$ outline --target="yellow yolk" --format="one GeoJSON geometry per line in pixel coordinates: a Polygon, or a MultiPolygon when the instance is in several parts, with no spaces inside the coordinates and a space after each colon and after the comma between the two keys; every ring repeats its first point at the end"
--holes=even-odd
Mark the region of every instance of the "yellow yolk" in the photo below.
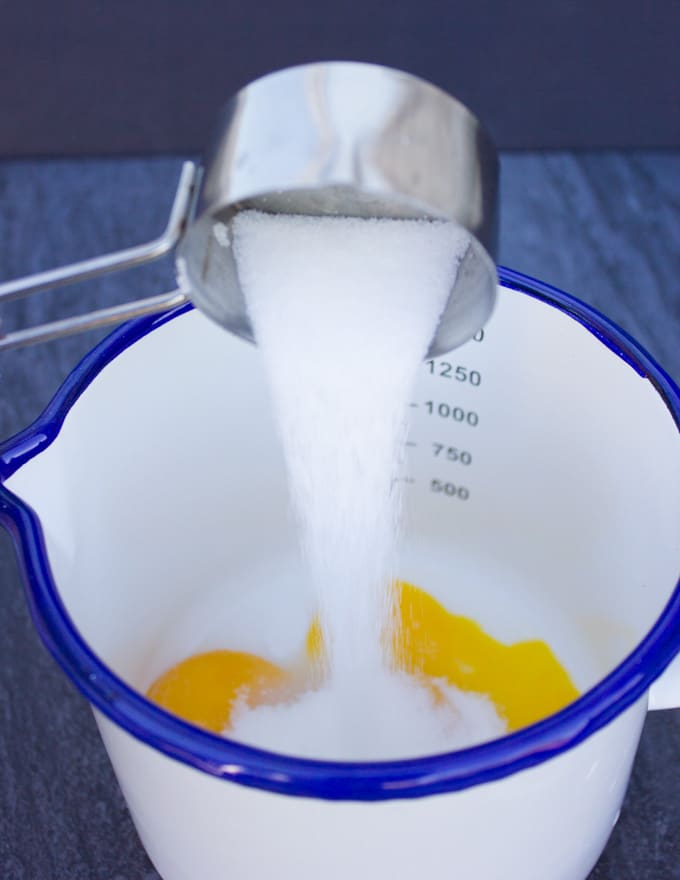
{"type": "MultiPolygon", "coordinates": [[[[389,647],[394,667],[415,676],[431,693],[435,704],[445,699],[438,683],[443,681],[460,689],[488,696],[511,731],[526,726],[559,710],[579,695],[566,672],[545,642],[534,640],[505,645],[486,634],[474,620],[452,614],[422,590],[404,582],[396,584],[395,624],[389,647]]],[[[243,652],[219,650],[191,656],[161,675],[148,690],[147,697],[187,721],[217,732],[229,729],[233,708],[242,702],[251,707],[286,701],[319,683],[319,676],[323,674],[325,650],[321,623],[315,617],[307,633],[301,660],[285,669],[257,656],[243,652]]]]}
{"type": "Polygon", "coordinates": [[[544,641],[534,640],[505,645],[486,634],[474,620],[452,614],[425,592],[409,584],[397,584],[398,598],[396,611],[397,623],[392,641],[392,650],[397,668],[427,680],[442,679],[461,690],[487,695],[494,704],[498,713],[507,723],[509,730],[515,730],[533,723],[561,709],[579,695],[568,674],[544,641]]]}
{"type": "Polygon", "coordinates": [[[248,653],[225,650],[217,650],[192,656],[176,665],[158,678],[146,693],[149,698],[171,712],[190,722],[220,733],[228,726],[232,710],[239,700],[243,700],[250,706],[262,705],[269,702],[278,702],[281,695],[291,687],[291,673],[257,656],[248,653]]]}

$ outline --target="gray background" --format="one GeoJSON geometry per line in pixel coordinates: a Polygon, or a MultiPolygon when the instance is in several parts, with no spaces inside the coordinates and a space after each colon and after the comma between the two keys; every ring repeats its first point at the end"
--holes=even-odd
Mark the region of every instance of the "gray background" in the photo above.
{"type": "MultiPolygon", "coordinates": [[[[136,243],[157,234],[164,225],[183,155],[201,150],[218,106],[234,89],[255,76],[282,65],[321,58],[353,58],[393,64],[431,78],[473,105],[504,148],[529,148],[502,156],[500,261],[566,289],[602,310],[641,341],[677,381],[680,377],[680,296],[678,285],[680,170],[676,45],[680,4],[667,0],[644,3],[576,0],[517,4],[478,0],[457,3],[347,2],[336,7],[298,2],[263,5],[199,0],[192,2],[0,2],[0,280],[136,243]],[[101,158],[129,153],[146,154],[145,158],[101,158]],[[589,146],[610,149],[575,152],[566,148],[589,146]],[[640,151],[640,147],[671,147],[675,150],[640,151]]],[[[0,529],[0,877],[7,880],[147,880],[158,877],[139,844],[87,706],[44,651],[29,619],[10,540],[0,529]]],[[[591,880],[680,880],[680,710],[648,716],[622,817],[591,880]]],[[[103,334],[90,334],[0,356],[0,440],[10,436],[38,415],[68,372],[103,334]]],[[[8,328],[169,289],[173,272],[167,263],[8,306],[0,315],[8,328]]]]}

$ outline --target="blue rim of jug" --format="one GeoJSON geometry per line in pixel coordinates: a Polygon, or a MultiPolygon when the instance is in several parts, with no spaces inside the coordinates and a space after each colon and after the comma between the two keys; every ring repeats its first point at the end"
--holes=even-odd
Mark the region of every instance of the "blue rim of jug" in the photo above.
{"type": "MultiPolygon", "coordinates": [[[[159,316],[143,317],[120,327],[81,360],[36,422],[0,446],[0,517],[14,539],[32,619],[48,651],[86,699],[112,721],[149,746],[203,772],[245,785],[287,795],[325,799],[368,801],[418,797],[454,791],[493,781],[540,763],[573,748],[616,717],[644,694],[680,649],[680,581],[655,625],[635,649],[604,679],[564,709],[531,726],[486,743],[455,752],[402,761],[359,763],[316,761],[276,754],[239,744],[189,724],[148,701],[122,681],[92,651],[72,623],[52,578],[39,519],[29,506],[4,487],[4,480],[54,441],[70,408],[102,369],[120,353],[158,327],[191,309],[190,304],[159,316]]],[[[509,269],[498,268],[501,285],[539,299],[572,316],[641,375],[653,382],[680,430],[680,389],[633,338],[591,307],[556,288],[509,269]]]]}

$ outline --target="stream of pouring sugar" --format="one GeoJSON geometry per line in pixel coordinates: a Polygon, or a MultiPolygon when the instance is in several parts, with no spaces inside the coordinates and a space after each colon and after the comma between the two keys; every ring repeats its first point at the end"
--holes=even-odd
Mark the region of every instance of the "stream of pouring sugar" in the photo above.
{"type": "Polygon", "coordinates": [[[400,484],[397,479],[407,431],[408,404],[417,369],[424,359],[469,240],[465,233],[445,222],[321,218],[275,215],[246,211],[233,220],[233,245],[241,284],[269,380],[303,547],[315,588],[327,651],[330,676],[336,693],[337,723],[347,738],[366,738],[361,728],[380,724],[375,691],[385,676],[380,636],[390,618],[389,585],[394,575],[400,512],[400,484]]]}

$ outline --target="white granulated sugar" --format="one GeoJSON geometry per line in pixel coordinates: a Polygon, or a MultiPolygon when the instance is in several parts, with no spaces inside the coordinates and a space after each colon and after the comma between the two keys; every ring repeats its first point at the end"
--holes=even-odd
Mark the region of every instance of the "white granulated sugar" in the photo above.
{"type": "Polygon", "coordinates": [[[230,240],[228,227],[222,222],[218,221],[214,223],[212,230],[214,238],[221,247],[229,248],[231,244],[230,240]]]}
{"type": "Polygon", "coordinates": [[[341,715],[357,717],[351,706],[366,702],[357,692],[372,689],[384,670],[380,638],[390,618],[389,585],[394,576],[400,509],[398,473],[407,429],[408,403],[416,372],[425,357],[467,246],[468,235],[446,222],[350,219],[271,215],[250,211],[235,216],[232,229],[234,255],[256,338],[267,369],[300,533],[315,589],[328,655],[333,694],[341,715]]]}
{"type": "Polygon", "coordinates": [[[370,694],[365,690],[353,704],[351,718],[344,710],[343,700],[332,684],[305,694],[293,703],[249,709],[242,704],[234,711],[229,737],[253,746],[286,754],[321,760],[356,761],[396,760],[451,751],[476,745],[505,734],[507,726],[499,717],[492,702],[486,696],[463,692],[438,680],[439,701],[435,703],[432,694],[419,683],[403,674],[385,672],[377,676],[370,694]]]}

